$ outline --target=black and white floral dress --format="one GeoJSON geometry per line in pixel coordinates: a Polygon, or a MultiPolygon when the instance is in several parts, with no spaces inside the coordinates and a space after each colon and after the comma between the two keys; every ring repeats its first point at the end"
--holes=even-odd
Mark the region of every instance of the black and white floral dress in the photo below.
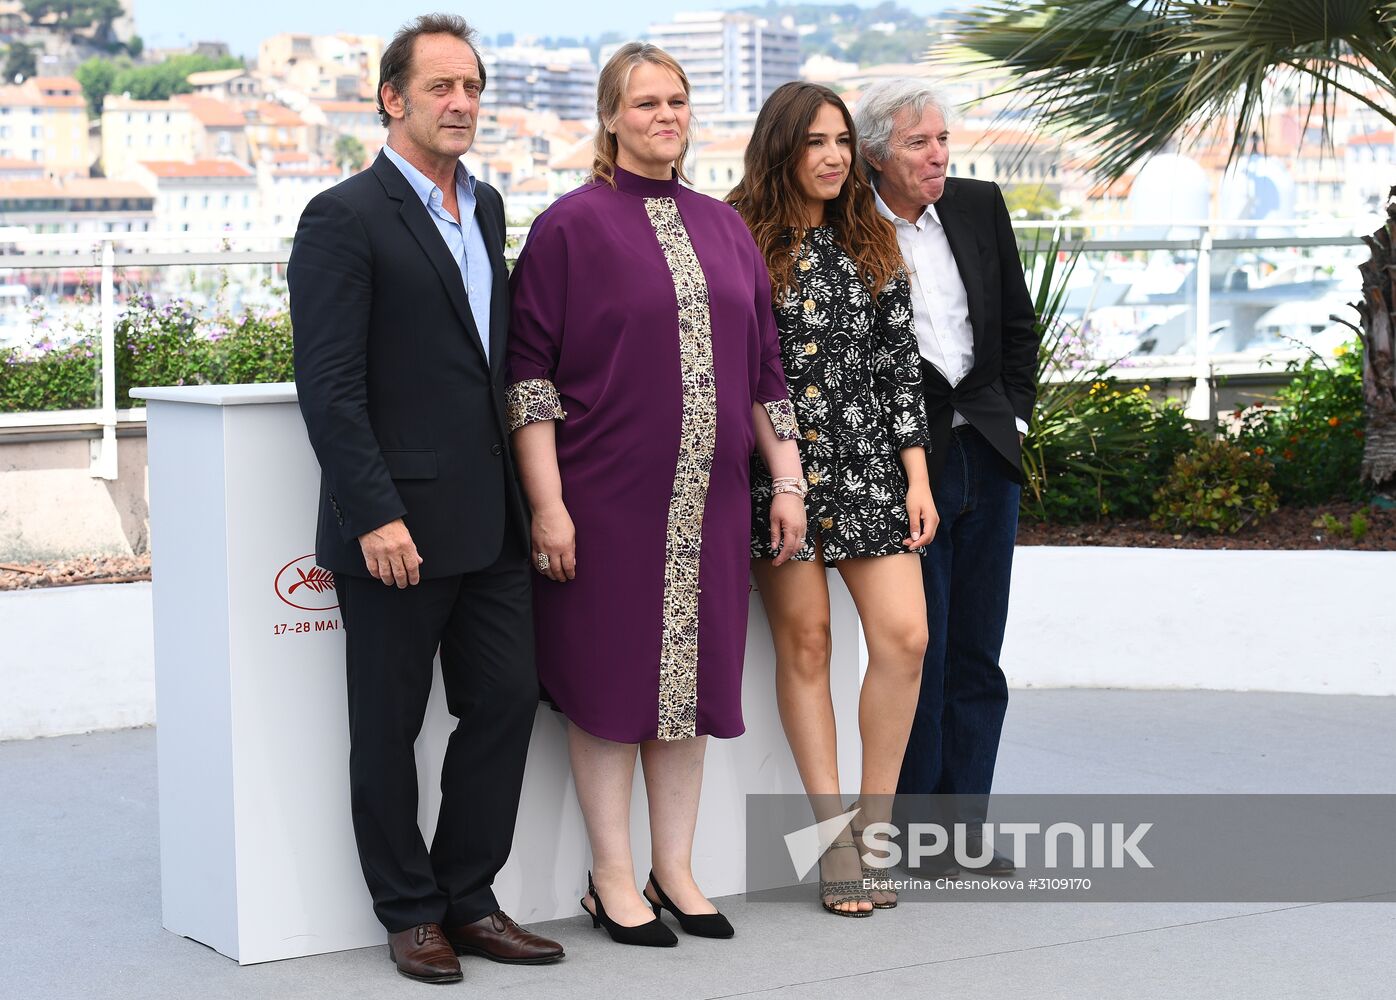
{"type": "MultiPolygon", "coordinates": [[[[901,271],[875,299],[858,274],[854,260],[839,246],[831,226],[807,229],[796,256],[796,285],[775,308],[782,348],[782,359],[800,432],[800,455],[809,490],[805,503],[809,528],[806,543],[793,557],[804,562],[815,559],[815,538],[820,539],[825,563],[904,552],[909,529],[905,504],[907,481],[899,451],[912,446],[930,447],[908,278],[901,271]]],[[[752,456],[753,508],[751,550],[753,558],[770,558],[771,476],[759,456],[752,456]]]]}

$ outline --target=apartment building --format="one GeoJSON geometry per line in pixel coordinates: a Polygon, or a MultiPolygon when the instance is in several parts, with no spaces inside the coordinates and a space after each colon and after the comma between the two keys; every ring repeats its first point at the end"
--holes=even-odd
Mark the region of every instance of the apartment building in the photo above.
{"type": "Polygon", "coordinates": [[[268,154],[258,162],[256,169],[260,197],[261,219],[259,228],[270,231],[287,232],[294,230],[305,207],[315,195],[337,183],[343,177],[337,167],[307,153],[285,151],[268,154]]]}
{"type": "Polygon", "coordinates": [[[358,140],[370,155],[381,147],[386,139],[386,130],[380,123],[375,102],[360,100],[343,101],[333,100],[315,100],[302,110],[302,117],[312,126],[314,134],[310,149],[323,159],[333,160],[335,140],[341,135],[348,135],[358,140]]]}
{"type": "Polygon", "coordinates": [[[231,158],[245,163],[251,160],[251,149],[248,133],[249,124],[255,124],[259,118],[257,110],[250,107],[240,107],[227,102],[196,94],[176,95],[172,100],[189,108],[192,117],[193,137],[193,158],[231,158]]]}
{"type": "Polygon", "coordinates": [[[697,146],[693,154],[690,169],[695,189],[714,198],[723,199],[740,181],[745,173],[744,159],[750,136],[748,132],[718,139],[697,146]]]}
{"type": "Polygon", "coordinates": [[[262,101],[244,109],[245,130],[251,160],[256,160],[270,152],[287,152],[310,153],[313,148],[312,134],[314,130],[301,115],[282,105],[267,101],[262,101]]]}
{"type": "Polygon", "coordinates": [[[691,84],[693,109],[700,119],[713,123],[715,116],[754,115],[772,92],[782,84],[799,78],[800,67],[798,31],[749,14],[715,12],[677,13],[671,23],[651,24],[647,38],[673,55],[684,68],[691,84]]]}
{"type": "Polygon", "coordinates": [[[101,117],[101,152],[100,163],[103,174],[109,178],[127,178],[137,163],[145,160],[193,160],[195,153],[195,120],[190,104],[173,100],[159,101],[139,100],[112,94],[105,99],[101,117]]]}
{"type": "Polygon", "coordinates": [[[196,94],[221,100],[239,101],[260,99],[262,93],[261,83],[253,73],[241,68],[223,70],[206,71],[191,73],[186,79],[196,94]]]}
{"type": "Polygon", "coordinates": [[[258,69],[262,76],[284,82],[288,86],[316,98],[334,100],[362,99],[374,95],[384,45],[382,39],[369,35],[315,35],[282,33],[263,40],[259,46],[258,69]]]}
{"type": "Polygon", "coordinates": [[[561,118],[587,118],[594,115],[598,69],[586,48],[565,48],[549,49],[536,46],[508,46],[486,50],[483,55],[486,70],[488,103],[495,108],[507,107],[554,113],[561,118]]]}
{"type": "Polygon", "coordinates": [[[132,167],[132,178],[154,194],[154,231],[170,233],[189,232],[199,233],[248,231],[258,227],[261,211],[257,174],[250,168],[235,160],[224,158],[191,161],[142,161],[132,167]]]}
{"type": "MultiPolygon", "coordinates": [[[[102,178],[46,178],[39,179],[0,179],[0,227],[22,227],[35,234],[82,234],[101,235],[114,233],[145,232],[154,228],[154,196],[151,191],[133,182],[109,180],[102,178]]],[[[3,177],[13,176],[6,172],[3,177]]]]}
{"type": "Polygon", "coordinates": [[[29,160],[42,165],[45,173],[52,177],[87,176],[91,164],[86,106],[78,80],[67,77],[33,77],[17,85],[0,86],[0,158],[29,160]]]}

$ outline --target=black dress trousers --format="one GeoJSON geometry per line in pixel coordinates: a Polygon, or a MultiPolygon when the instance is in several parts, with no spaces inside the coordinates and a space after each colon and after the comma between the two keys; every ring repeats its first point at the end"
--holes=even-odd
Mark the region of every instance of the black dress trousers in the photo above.
{"type": "Polygon", "coordinates": [[[361,863],[379,921],[392,933],[426,922],[453,924],[472,922],[498,909],[491,887],[511,848],[525,763],[538,701],[527,555],[511,523],[495,564],[480,571],[433,579],[400,590],[374,579],[340,574],[336,580],[346,632],[352,818],[361,863]],[[428,850],[417,824],[418,792],[414,744],[423,722],[439,648],[447,706],[457,721],[443,760],[441,805],[434,841],[428,850]]]}

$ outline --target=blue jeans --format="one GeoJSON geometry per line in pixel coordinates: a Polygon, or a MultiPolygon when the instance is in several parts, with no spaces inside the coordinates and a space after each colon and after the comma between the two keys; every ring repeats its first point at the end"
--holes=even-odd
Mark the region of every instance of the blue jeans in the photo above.
{"type": "Polygon", "coordinates": [[[933,492],[940,519],[938,531],[922,563],[929,629],[919,700],[900,775],[898,795],[956,795],[961,819],[983,822],[1009,693],[999,660],[1005,630],[1021,488],[1014,468],[979,433],[967,425],[952,431],[947,460],[933,492]]]}

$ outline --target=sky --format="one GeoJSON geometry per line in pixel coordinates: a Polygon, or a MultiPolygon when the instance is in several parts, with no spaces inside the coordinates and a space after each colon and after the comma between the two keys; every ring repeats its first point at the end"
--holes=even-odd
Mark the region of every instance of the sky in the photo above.
{"type": "MultiPolygon", "coordinates": [[[[178,47],[199,40],[227,41],[235,54],[255,57],[259,39],[283,32],[330,34],[338,32],[377,34],[386,38],[415,14],[441,9],[462,14],[486,37],[512,30],[516,35],[597,36],[608,30],[639,34],[650,22],[667,20],[674,11],[729,8],[746,5],[750,0],[712,0],[690,3],[679,0],[657,3],[637,0],[607,0],[604,4],[580,3],[575,0],[524,0],[506,5],[495,1],[479,5],[452,3],[433,4],[431,0],[418,0],[422,8],[377,0],[234,0],[217,3],[192,3],[188,0],[134,0],[137,30],[148,47],[178,47]]],[[[918,12],[932,12],[951,5],[951,0],[899,0],[903,6],[918,12]]],[[[860,6],[875,6],[858,0],[860,6]]]]}

